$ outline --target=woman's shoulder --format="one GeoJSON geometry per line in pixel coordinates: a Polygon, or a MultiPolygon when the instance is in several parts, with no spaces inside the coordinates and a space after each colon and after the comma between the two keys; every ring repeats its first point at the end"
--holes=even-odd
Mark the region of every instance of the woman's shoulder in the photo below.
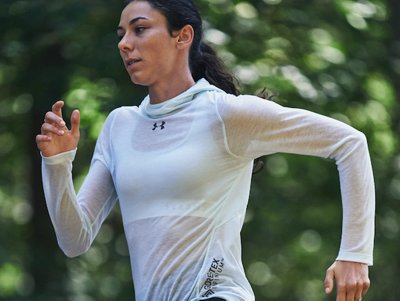
{"type": "Polygon", "coordinates": [[[120,107],[114,108],[107,116],[103,127],[108,128],[112,128],[115,123],[126,123],[132,120],[132,115],[137,114],[138,108],[137,106],[122,106],[120,107]]]}
{"type": "Polygon", "coordinates": [[[121,114],[130,114],[138,111],[138,106],[121,106],[116,108],[115,108],[110,112],[109,116],[111,116],[121,114]]]}
{"type": "Polygon", "coordinates": [[[224,93],[218,92],[212,92],[212,99],[216,106],[220,109],[228,108],[232,110],[241,110],[245,108],[249,108],[253,107],[264,106],[272,103],[271,101],[264,99],[254,95],[244,94],[239,95],[235,95],[223,92],[224,93]]]}
{"type": "Polygon", "coordinates": [[[227,104],[243,102],[250,101],[257,102],[261,100],[266,100],[257,96],[248,94],[244,94],[236,95],[228,93],[221,91],[211,91],[210,90],[209,95],[211,95],[213,100],[217,101],[222,103],[227,102],[227,104]]]}
{"type": "Polygon", "coordinates": [[[108,119],[112,120],[118,117],[118,118],[122,118],[131,116],[132,114],[136,114],[138,111],[138,107],[136,106],[119,106],[121,107],[114,108],[109,114],[107,118],[108,119]]]}

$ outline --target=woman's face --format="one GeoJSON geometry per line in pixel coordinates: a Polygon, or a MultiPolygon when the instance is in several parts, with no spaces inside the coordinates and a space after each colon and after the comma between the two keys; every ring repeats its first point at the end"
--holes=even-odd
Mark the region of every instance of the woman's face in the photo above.
{"type": "Polygon", "coordinates": [[[126,69],[133,83],[146,86],[151,86],[174,75],[174,68],[178,53],[176,47],[177,37],[172,37],[168,31],[166,18],[157,10],[151,7],[147,1],[134,1],[127,5],[122,12],[119,25],[117,31],[120,41],[118,47],[126,69]]]}

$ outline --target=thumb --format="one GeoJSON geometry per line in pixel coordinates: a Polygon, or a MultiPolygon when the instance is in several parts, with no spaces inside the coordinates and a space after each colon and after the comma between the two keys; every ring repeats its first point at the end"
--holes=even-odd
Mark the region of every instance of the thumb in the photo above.
{"type": "Polygon", "coordinates": [[[80,118],[80,114],[79,110],[74,110],[71,115],[71,134],[77,137],[79,137],[79,132],[80,118]]]}
{"type": "Polygon", "coordinates": [[[333,290],[334,284],[334,278],[335,274],[333,269],[329,268],[326,273],[325,281],[324,282],[325,292],[326,294],[330,294],[333,290]]]}

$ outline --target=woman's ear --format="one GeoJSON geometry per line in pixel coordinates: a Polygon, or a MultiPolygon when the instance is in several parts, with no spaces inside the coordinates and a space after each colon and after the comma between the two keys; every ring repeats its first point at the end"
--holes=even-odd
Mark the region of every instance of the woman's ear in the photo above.
{"type": "Polygon", "coordinates": [[[194,38],[194,31],[192,26],[190,25],[185,25],[179,32],[176,38],[177,38],[177,45],[178,49],[183,49],[190,48],[194,38]]]}

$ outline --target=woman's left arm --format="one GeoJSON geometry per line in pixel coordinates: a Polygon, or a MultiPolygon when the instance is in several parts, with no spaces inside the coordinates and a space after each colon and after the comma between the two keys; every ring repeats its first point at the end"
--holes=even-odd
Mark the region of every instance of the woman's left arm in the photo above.
{"type": "MultiPolygon", "coordinates": [[[[227,99],[219,104],[219,112],[224,123],[228,144],[231,152],[238,156],[253,158],[269,154],[281,152],[317,156],[335,160],[339,172],[343,211],[342,235],[340,248],[336,263],[328,271],[330,276],[332,270],[341,292],[344,285],[351,295],[354,290],[354,279],[368,279],[364,272],[373,262],[374,221],[375,217],[375,198],[374,183],[371,162],[366,138],[364,134],[346,124],[331,118],[304,110],[283,107],[273,102],[251,96],[241,96],[233,99],[227,99]]],[[[340,301],[351,300],[339,298],[340,301]]]]}

